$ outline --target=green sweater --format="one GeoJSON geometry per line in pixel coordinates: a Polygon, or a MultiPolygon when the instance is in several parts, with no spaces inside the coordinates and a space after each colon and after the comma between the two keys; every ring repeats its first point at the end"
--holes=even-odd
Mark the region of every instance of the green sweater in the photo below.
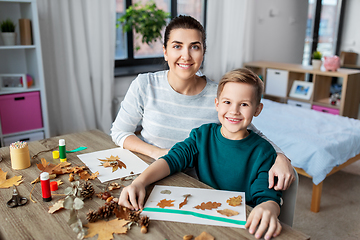
{"type": "Polygon", "coordinates": [[[273,147],[265,140],[252,131],[248,130],[250,134],[245,139],[239,140],[230,140],[223,137],[220,131],[221,125],[214,123],[206,124],[192,130],[189,137],[182,142],[178,143],[172,147],[168,154],[162,157],[166,160],[169,166],[171,174],[184,170],[188,167],[195,167],[199,180],[216,189],[245,192],[246,198],[246,205],[255,206],[265,201],[272,200],[280,204],[280,199],[283,193],[268,188],[268,172],[274,163],[277,155],[273,147]]]}

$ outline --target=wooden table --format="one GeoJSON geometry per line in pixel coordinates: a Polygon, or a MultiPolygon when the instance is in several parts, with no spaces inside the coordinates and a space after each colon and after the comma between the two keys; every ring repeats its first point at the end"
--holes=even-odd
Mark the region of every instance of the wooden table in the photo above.
{"type": "MultiPolygon", "coordinates": [[[[69,210],[61,210],[53,214],[48,213],[48,208],[64,196],[54,195],[51,202],[42,202],[41,187],[39,183],[35,185],[32,194],[32,198],[36,203],[29,201],[25,206],[14,208],[8,208],[5,203],[11,198],[12,192],[12,188],[6,189],[0,189],[0,209],[1,213],[0,224],[0,239],[34,239],[38,240],[45,239],[76,239],[76,233],[71,229],[67,223],[69,216],[69,210]]],[[[218,227],[203,225],[153,220],[150,224],[148,233],[144,234],[140,233],[140,228],[136,226],[132,227],[126,235],[118,235],[114,234],[114,239],[154,239],[158,240],[167,239],[180,239],[187,234],[198,236],[201,232],[206,231],[217,239],[255,239],[246,229],[242,229],[225,227],[218,227]]],[[[29,143],[30,157],[41,151],[48,150],[58,145],[59,138],[65,138],[67,151],[82,146],[88,147],[87,149],[77,153],[68,153],[67,158],[70,163],[77,166],[83,166],[83,164],[75,155],[117,147],[105,133],[96,130],[77,133],[46,139],[29,143]]],[[[35,159],[31,159],[31,167],[23,170],[12,170],[11,163],[8,147],[2,147],[0,152],[3,159],[0,163],[0,168],[7,173],[7,178],[20,175],[23,176],[24,182],[20,184],[17,188],[21,195],[28,198],[33,187],[31,182],[39,176],[40,172],[35,163],[40,163],[41,158],[45,158],[48,162],[57,163],[58,160],[53,160],[51,151],[40,154],[35,159]]],[[[155,184],[163,185],[202,188],[210,188],[210,187],[183,173],[179,173],[166,178],[155,184]]],[[[86,215],[89,209],[97,210],[99,206],[103,205],[104,201],[96,197],[91,200],[85,200],[85,207],[79,211],[78,215],[84,224],[87,224],[86,215]]],[[[275,239],[310,239],[308,236],[284,224],[282,234],[275,239]]],[[[55,179],[60,179],[64,182],[55,193],[61,194],[66,187],[70,186],[68,179],[68,174],[59,176],[55,179]]],[[[103,191],[106,185],[96,179],[91,181],[97,193],[103,191]]],[[[137,155],[149,163],[152,163],[151,159],[142,155],[137,155]]],[[[117,190],[117,192],[113,192],[113,196],[118,196],[121,190],[117,190]]],[[[90,239],[98,239],[96,236],[90,239]]]]}

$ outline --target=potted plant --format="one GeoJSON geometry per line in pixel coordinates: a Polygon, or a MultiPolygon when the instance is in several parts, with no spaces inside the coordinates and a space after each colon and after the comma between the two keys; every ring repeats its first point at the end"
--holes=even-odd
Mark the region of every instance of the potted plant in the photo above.
{"type": "Polygon", "coordinates": [[[314,53],[313,51],[312,57],[312,61],[313,69],[315,69],[319,70],[321,68],[322,62],[322,55],[320,51],[315,51],[314,53]]]}
{"type": "Polygon", "coordinates": [[[0,23],[1,32],[4,45],[15,45],[16,43],[16,39],[15,26],[14,22],[10,19],[8,18],[0,23]]]}
{"type": "MultiPolygon", "coordinates": [[[[161,40],[161,31],[166,25],[166,19],[170,18],[170,14],[158,9],[155,3],[151,2],[144,5],[141,5],[137,3],[132,6],[128,7],[125,14],[117,20],[122,24],[124,32],[128,32],[133,30],[142,36],[142,43],[145,43],[149,45],[154,41],[161,40]]],[[[139,46],[135,46],[136,51],[140,49],[139,46]]]]}

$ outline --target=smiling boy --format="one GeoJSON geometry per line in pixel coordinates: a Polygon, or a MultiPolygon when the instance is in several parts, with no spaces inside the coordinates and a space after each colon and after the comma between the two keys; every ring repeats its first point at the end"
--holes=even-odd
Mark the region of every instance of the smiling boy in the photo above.
{"type": "Polygon", "coordinates": [[[265,233],[265,240],[280,234],[282,228],[277,218],[280,212],[280,205],[281,192],[268,188],[268,172],[275,160],[276,153],[272,146],[265,140],[252,131],[247,129],[253,118],[259,115],[263,107],[260,101],[263,90],[263,84],[256,74],[246,69],[236,69],[224,75],[219,83],[215,105],[221,125],[215,123],[205,124],[192,130],[189,137],[182,142],[177,143],[167,154],[152,164],[130,185],[122,190],[118,204],[133,209],[143,208],[146,186],[171,174],[184,170],[188,167],[195,167],[199,180],[216,189],[245,192],[247,204],[254,207],[248,218],[245,228],[249,228],[249,232],[259,238],[265,233]]]}

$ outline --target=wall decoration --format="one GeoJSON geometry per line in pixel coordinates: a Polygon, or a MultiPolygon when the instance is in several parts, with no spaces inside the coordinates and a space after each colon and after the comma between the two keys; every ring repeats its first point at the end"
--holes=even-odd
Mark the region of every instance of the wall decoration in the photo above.
{"type": "Polygon", "coordinates": [[[0,74],[0,91],[15,90],[20,90],[27,89],[27,84],[23,84],[26,83],[26,74],[0,74]]]}
{"type": "Polygon", "coordinates": [[[313,84],[312,82],[308,82],[296,80],[293,83],[289,96],[295,98],[303,99],[306,100],[310,100],[313,90],[313,84]]]}

